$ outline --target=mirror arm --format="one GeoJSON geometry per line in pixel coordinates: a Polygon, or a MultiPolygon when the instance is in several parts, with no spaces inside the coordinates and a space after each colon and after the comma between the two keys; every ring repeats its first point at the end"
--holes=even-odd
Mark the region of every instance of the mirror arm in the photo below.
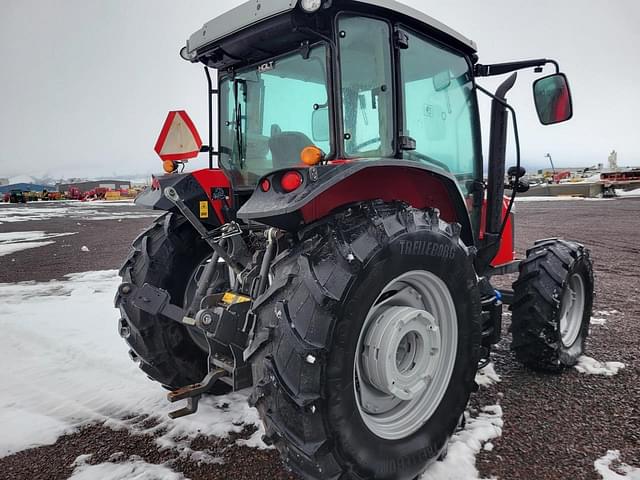
{"type": "Polygon", "coordinates": [[[535,60],[530,60],[502,63],[489,65],[477,64],[476,63],[474,72],[476,77],[487,77],[505,74],[528,68],[536,68],[536,72],[547,64],[553,64],[556,70],[556,73],[560,73],[559,65],[557,61],[550,59],[533,59],[535,60]]]}

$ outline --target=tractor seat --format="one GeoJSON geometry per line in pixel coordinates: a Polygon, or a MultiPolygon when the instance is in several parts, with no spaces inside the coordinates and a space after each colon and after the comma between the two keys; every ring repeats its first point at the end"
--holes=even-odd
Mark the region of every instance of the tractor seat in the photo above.
{"type": "Polygon", "coordinates": [[[300,154],[303,149],[308,146],[313,145],[313,143],[304,133],[298,132],[277,132],[277,129],[272,129],[272,135],[269,141],[269,147],[272,153],[273,167],[275,169],[285,168],[300,163],[300,154]]]}

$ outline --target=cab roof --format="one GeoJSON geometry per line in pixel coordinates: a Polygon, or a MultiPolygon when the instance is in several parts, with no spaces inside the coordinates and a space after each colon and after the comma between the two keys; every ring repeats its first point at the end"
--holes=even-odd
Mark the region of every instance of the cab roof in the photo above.
{"type": "MultiPolygon", "coordinates": [[[[195,59],[198,51],[223,39],[230,36],[239,31],[295,9],[298,5],[299,0],[250,0],[209,21],[199,30],[194,33],[187,41],[187,54],[195,59]]],[[[475,42],[426,14],[403,3],[393,0],[333,0],[333,4],[339,7],[348,7],[349,5],[380,8],[388,10],[393,13],[421,23],[440,32],[462,46],[468,53],[475,53],[477,49],[475,42]]]]}

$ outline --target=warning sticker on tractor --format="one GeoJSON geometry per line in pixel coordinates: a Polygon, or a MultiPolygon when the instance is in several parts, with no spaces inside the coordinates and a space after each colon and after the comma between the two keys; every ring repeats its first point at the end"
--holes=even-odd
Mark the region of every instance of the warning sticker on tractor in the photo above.
{"type": "Polygon", "coordinates": [[[228,305],[231,305],[239,303],[249,302],[252,298],[230,292],[226,292],[223,296],[222,298],[222,302],[228,305]]]}
{"type": "Polygon", "coordinates": [[[209,218],[209,206],[208,201],[200,201],[199,206],[199,217],[204,219],[209,218]]]}

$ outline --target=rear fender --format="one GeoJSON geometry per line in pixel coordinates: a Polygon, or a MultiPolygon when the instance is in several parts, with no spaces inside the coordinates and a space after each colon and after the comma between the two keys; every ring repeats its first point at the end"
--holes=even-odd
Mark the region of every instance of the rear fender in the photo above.
{"type": "Polygon", "coordinates": [[[217,227],[227,222],[224,212],[225,203],[230,208],[231,196],[231,186],[229,181],[222,170],[216,169],[204,169],[181,174],[173,174],[157,177],[159,187],[150,186],[135,199],[135,204],[156,210],[178,212],[177,208],[164,196],[164,190],[168,187],[173,187],[190,210],[206,225],[217,227]]]}
{"type": "Polygon", "coordinates": [[[416,208],[438,208],[442,219],[450,223],[457,222],[462,226],[461,237],[468,246],[473,245],[474,238],[464,198],[455,178],[448,173],[414,162],[399,160],[372,160],[351,162],[307,168],[292,168],[271,173],[257,183],[261,186],[264,180],[269,180],[270,188],[265,192],[260,186],[238,212],[238,217],[244,220],[253,220],[290,231],[295,231],[325,217],[339,208],[363,201],[381,199],[387,202],[402,201],[416,208]],[[279,185],[283,173],[295,169],[303,175],[302,186],[290,193],[285,193],[279,185]]]}

